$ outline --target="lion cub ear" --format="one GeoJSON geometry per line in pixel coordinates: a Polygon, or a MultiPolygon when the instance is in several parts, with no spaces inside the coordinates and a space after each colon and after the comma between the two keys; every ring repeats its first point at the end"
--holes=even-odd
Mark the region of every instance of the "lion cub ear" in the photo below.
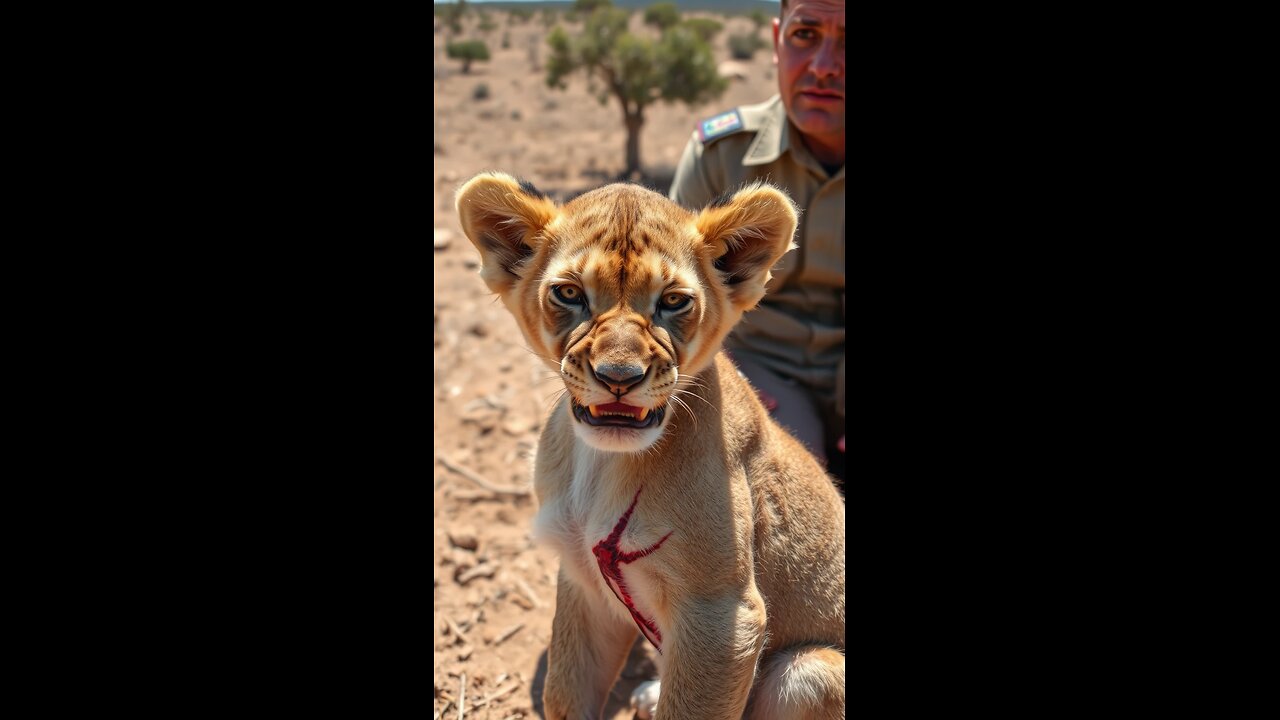
{"type": "Polygon", "coordinates": [[[503,294],[522,276],[524,262],[535,253],[539,231],[554,219],[558,212],[556,206],[527,182],[520,182],[508,175],[494,172],[477,175],[462,186],[456,194],[455,204],[464,233],[480,252],[482,265],[481,276],[492,291],[503,294]]]}
{"type": "Polygon", "coordinates": [[[717,201],[700,213],[695,222],[716,269],[720,271],[732,301],[743,311],[755,306],[765,293],[765,285],[771,277],[770,270],[786,252],[797,247],[793,241],[797,223],[797,210],[789,197],[771,185],[757,182],[736,192],[726,201],[717,201]]]}

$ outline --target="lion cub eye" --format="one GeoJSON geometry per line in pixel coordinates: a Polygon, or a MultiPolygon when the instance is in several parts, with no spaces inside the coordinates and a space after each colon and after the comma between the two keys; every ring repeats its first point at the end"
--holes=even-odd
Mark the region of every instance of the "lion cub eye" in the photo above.
{"type": "Polygon", "coordinates": [[[660,309],[669,311],[681,309],[687,305],[692,299],[691,297],[680,293],[668,293],[662,296],[659,305],[660,309]]]}
{"type": "Polygon", "coordinates": [[[553,293],[557,299],[564,303],[572,305],[579,305],[584,303],[584,295],[581,289],[572,285],[559,285],[552,288],[553,293]]]}

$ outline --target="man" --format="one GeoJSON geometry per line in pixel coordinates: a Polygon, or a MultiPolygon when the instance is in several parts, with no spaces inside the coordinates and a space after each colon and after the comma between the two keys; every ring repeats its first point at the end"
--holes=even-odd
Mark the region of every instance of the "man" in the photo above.
{"type": "Polygon", "coordinates": [[[786,254],[777,266],[761,306],[746,315],[724,345],[774,415],[823,461],[837,453],[834,472],[843,476],[844,428],[844,263],[845,55],[844,0],[781,0],[780,17],[772,21],[772,38],[780,93],[762,104],[743,106],[699,123],[676,171],[669,197],[687,207],[697,209],[750,181],[767,180],[789,192],[802,211],[796,237],[799,248],[786,254]]]}

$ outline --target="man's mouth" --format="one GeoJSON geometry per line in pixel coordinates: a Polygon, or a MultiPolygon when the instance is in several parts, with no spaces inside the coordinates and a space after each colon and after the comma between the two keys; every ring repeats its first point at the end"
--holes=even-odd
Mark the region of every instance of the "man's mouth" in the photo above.
{"type": "Polygon", "coordinates": [[[801,90],[801,94],[811,99],[828,100],[843,100],[843,94],[828,90],[815,89],[801,90]]]}
{"type": "Polygon", "coordinates": [[[575,419],[593,426],[610,426],[643,429],[661,422],[665,411],[665,406],[649,409],[618,402],[584,406],[573,403],[572,408],[575,419]]]}

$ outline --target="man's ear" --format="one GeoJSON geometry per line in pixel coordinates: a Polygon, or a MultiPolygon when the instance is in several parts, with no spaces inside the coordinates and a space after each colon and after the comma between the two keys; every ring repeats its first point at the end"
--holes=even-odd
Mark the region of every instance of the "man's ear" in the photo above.
{"type": "Polygon", "coordinates": [[[780,18],[774,17],[771,23],[773,47],[773,59],[772,61],[775,66],[778,64],[778,55],[779,41],[781,26],[781,22],[780,18]]]}
{"type": "Polygon", "coordinates": [[[724,202],[718,201],[702,211],[694,222],[703,239],[707,250],[734,304],[744,311],[753,308],[765,293],[765,285],[771,277],[770,270],[787,251],[796,248],[793,239],[797,224],[797,214],[794,204],[787,195],[768,184],[756,183],[739,190],[724,202]]]}
{"type": "Polygon", "coordinates": [[[460,187],[456,195],[455,204],[464,233],[481,253],[481,276],[492,291],[503,295],[521,277],[524,262],[534,254],[540,231],[557,216],[557,207],[527,182],[519,182],[509,175],[494,172],[477,175],[460,187]]]}

